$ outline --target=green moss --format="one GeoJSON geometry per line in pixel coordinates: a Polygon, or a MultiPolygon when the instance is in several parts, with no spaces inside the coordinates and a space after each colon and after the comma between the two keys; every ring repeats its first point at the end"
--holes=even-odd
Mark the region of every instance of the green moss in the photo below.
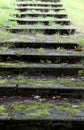
{"type": "Polygon", "coordinates": [[[64,103],[62,104],[55,109],[57,109],[62,111],[67,112],[72,115],[74,115],[81,112],[82,111],[78,109],[73,106],[73,104],[68,103],[64,103]]]}
{"type": "Polygon", "coordinates": [[[37,113],[32,113],[28,114],[29,117],[36,118],[40,118],[45,117],[50,115],[50,114],[49,110],[45,109],[43,110],[38,110],[37,113]]]}
{"type": "MultiPolygon", "coordinates": [[[[79,70],[78,73],[79,76],[84,76],[84,70],[79,70]]],[[[84,62],[84,61],[83,60],[83,62],[84,62]]]]}
{"type": "Polygon", "coordinates": [[[7,110],[4,105],[0,105],[0,115],[3,116],[7,116],[8,114],[7,110]]]}
{"type": "Polygon", "coordinates": [[[17,115],[21,117],[22,119],[23,117],[21,116],[25,116],[25,118],[44,118],[52,116],[53,118],[53,116],[56,117],[58,116],[59,118],[60,114],[60,112],[62,117],[65,116],[63,117],[70,116],[74,116],[79,113],[83,111],[84,111],[84,102],[80,102],[80,101],[77,103],[71,103],[66,100],[66,102],[63,102],[63,100],[60,100],[60,102],[55,102],[49,101],[51,102],[47,101],[43,102],[39,100],[37,101],[33,100],[35,101],[31,101],[26,99],[25,100],[19,101],[18,100],[14,102],[8,102],[4,105],[0,105],[0,116],[5,116],[9,115],[10,117],[17,116],[17,115]],[[61,113],[63,112],[67,113],[65,115],[61,113]],[[54,115],[51,113],[54,112],[54,115]]]}
{"type": "Polygon", "coordinates": [[[80,106],[84,107],[84,102],[83,102],[79,104],[81,105],[80,106]]]}
{"type": "Polygon", "coordinates": [[[51,87],[58,84],[65,86],[76,87],[84,87],[84,82],[81,80],[73,80],[69,78],[62,78],[55,80],[42,80],[28,79],[23,76],[19,76],[19,78],[18,76],[16,80],[9,79],[11,80],[5,79],[0,79],[0,83],[1,85],[4,84],[24,84],[34,86],[43,87],[47,87],[45,86],[51,87]]]}
{"type": "Polygon", "coordinates": [[[50,114],[49,108],[54,107],[54,104],[50,103],[46,103],[36,102],[16,102],[12,105],[14,106],[13,111],[15,113],[19,113],[23,111],[26,112],[26,116],[32,117],[35,118],[49,116],[50,114]],[[31,111],[36,111],[34,113],[31,111]]]}

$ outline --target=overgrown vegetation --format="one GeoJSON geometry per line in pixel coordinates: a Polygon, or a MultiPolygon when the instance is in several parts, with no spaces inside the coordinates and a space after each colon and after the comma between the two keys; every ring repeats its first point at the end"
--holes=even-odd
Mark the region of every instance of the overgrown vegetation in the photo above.
{"type": "Polygon", "coordinates": [[[14,9],[16,5],[15,2],[17,1],[15,0],[10,1],[12,0],[3,0],[5,1],[0,0],[0,13],[1,11],[0,18],[0,26],[8,26],[8,24],[11,25],[9,24],[14,25],[18,24],[15,22],[11,22],[7,20],[10,18],[10,16],[14,15],[12,14],[18,12],[14,9]]]}
{"type": "Polygon", "coordinates": [[[17,25],[17,22],[15,21],[13,22],[7,20],[11,17],[10,16],[14,15],[12,14],[18,12],[13,8],[16,6],[15,2],[17,1],[15,0],[0,0],[0,40],[4,40],[2,39],[8,40],[10,37],[10,33],[5,30],[7,26],[8,27],[10,25],[17,25]]]}
{"type": "Polygon", "coordinates": [[[70,18],[75,27],[79,30],[77,31],[84,32],[83,27],[84,29],[84,0],[61,0],[64,5],[64,7],[65,7],[70,18]]]}
{"type": "Polygon", "coordinates": [[[61,98],[60,102],[48,102],[44,101],[46,102],[41,101],[42,99],[40,98],[39,100],[35,101],[36,100],[32,101],[31,101],[27,99],[20,101],[17,100],[12,102],[7,102],[6,104],[2,105],[0,105],[0,116],[4,117],[5,116],[10,116],[11,118],[16,117],[17,119],[19,115],[19,119],[21,116],[21,120],[23,117],[28,118],[44,118],[52,116],[52,117],[54,116],[55,117],[59,117],[61,114],[61,118],[67,118],[67,116],[72,117],[72,116],[76,116],[78,114],[82,112],[84,112],[84,103],[82,100],[80,103],[80,101],[76,103],[75,102],[71,103],[67,101],[66,102],[62,101],[62,100],[61,98]]]}

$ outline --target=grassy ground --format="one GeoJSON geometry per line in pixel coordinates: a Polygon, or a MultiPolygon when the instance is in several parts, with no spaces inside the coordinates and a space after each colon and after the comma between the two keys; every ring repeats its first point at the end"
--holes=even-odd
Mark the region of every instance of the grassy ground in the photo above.
{"type": "Polygon", "coordinates": [[[13,15],[14,12],[16,12],[14,8],[15,6],[15,1],[17,0],[3,0],[5,1],[1,0],[0,1],[0,40],[5,39],[11,38],[10,37],[10,33],[5,31],[5,26],[11,25],[15,25],[18,23],[14,22],[9,22],[8,19],[9,19],[11,15],[13,15]]]}
{"type": "Polygon", "coordinates": [[[83,32],[84,34],[84,29],[83,31],[84,25],[84,0],[61,0],[64,5],[64,6],[66,9],[70,19],[71,19],[72,22],[79,32],[83,32]]]}
{"type": "Polygon", "coordinates": [[[8,20],[13,13],[16,12],[14,8],[15,6],[15,1],[17,0],[11,0],[13,1],[9,0],[3,0],[5,1],[0,0],[0,13],[1,11],[0,16],[0,26],[4,26],[10,24],[17,24],[14,22],[10,23],[8,20]]]}

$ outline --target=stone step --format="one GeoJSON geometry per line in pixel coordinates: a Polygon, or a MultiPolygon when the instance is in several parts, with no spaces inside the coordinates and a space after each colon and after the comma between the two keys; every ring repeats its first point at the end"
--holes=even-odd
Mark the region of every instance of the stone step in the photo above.
{"type": "Polygon", "coordinates": [[[10,79],[4,78],[0,79],[1,83],[0,81],[0,96],[28,96],[26,97],[33,95],[38,95],[42,97],[47,97],[51,98],[52,97],[56,98],[56,96],[66,97],[66,98],[69,97],[79,98],[83,98],[84,92],[84,83],[83,85],[84,80],[79,78],[80,79],[76,78],[71,78],[71,82],[71,84],[70,83],[70,82],[66,83],[69,79],[70,80],[69,78],[66,78],[64,79],[60,77],[60,78],[56,80],[56,79],[51,80],[45,79],[46,80],[42,79],[39,79],[39,80],[31,78],[32,79],[26,78],[28,77],[23,77],[23,79],[16,79],[12,76],[9,77],[11,77],[10,79]],[[70,86],[71,85],[72,85],[73,83],[73,86],[70,86]],[[64,83],[65,85],[62,84],[64,83]],[[68,86],[66,85],[70,85],[68,86]]]}
{"type": "MultiPolygon", "coordinates": [[[[44,55],[43,52],[44,54],[43,49],[41,53],[40,51],[42,50],[34,50],[39,52],[37,53],[36,54],[32,48],[31,50],[30,48],[30,52],[28,52],[29,50],[25,49],[27,50],[23,49],[25,50],[20,49],[16,49],[14,50],[10,49],[5,51],[8,51],[6,52],[8,53],[4,52],[0,54],[0,59],[2,59],[4,61],[12,61],[10,60],[16,61],[14,60],[23,61],[31,61],[35,63],[35,62],[39,63],[37,62],[41,62],[41,60],[44,61],[43,64],[48,63],[47,59],[48,61],[49,59],[49,63],[71,63],[71,64],[75,63],[79,62],[77,63],[83,64],[81,63],[80,63],[84,58],[84,54],[74,54],[72,53],[74,52],[70,52],[73,54],[67,54],[68,53],[64,54],[57,53],[51,52],[53,53],[49,53],[47,52],[49,51],[45,50],[46,52],[44,55]]],[[[54,51],[53,49],[52,51],[54,51]]],[[[62,53],[64,53],[63,51],[62,53]]]]}
{"type": "Polygon", "coordinates": [[[17,21],[17,23],[25,25],[23,24],[31,24],[41,22],[47,25],[50,23],[48,22],[54,22],[58,24],[67,25],[71,24],[70,23],[70,20],[68,19],[63,19],[49,18],[34,18],[30,17],[32,18],[11,18],[8,20],[13,21],[17,21]]]}
{"type": "Polygon", "coordinates": [[[14,41],[8,40],[10,41],[4,41],[6,42],[0,41],[0,46],[4,45],[2,46],[8,46],[10,44],[11,47],[16,48],[28,48],[26,47],[31,48],[44,48],[49,49],[49,48],[53,49],[57,49],[58,47],[66,49],[73,49],[78,47],[80,45],[78,43],[74,42],[61,42],[49,41],[41,42],[37,41],[39,42],[25,41],[17,40],[19,41],[14,41]]]}
{"type": "Polygon", "coordinates": [[[11,73],[15,74],[15,73],[19,74],[27,72],[26,73],[27,75],[31,75],[31,76],[35,75],[39,76],[40,75],[48,75],[63,76],[74,76],[78,75],[78,71],[83,70],[84,70],[84,65],[80,64],[65,64],[67,65],[63,64],[53,64],[45,63],[47,64],[39,63],[32,63],[20,62],[18,63],[14,62],[12,63],[8,63],[6,67],[6,63],[4,64],[2,65],[4,66],[0,66],[0,71],[3,72],[13,74],[11,73]]]}
{"type": "Polygon", "coordinates": [[[29,6],[31,7],[26,7],[20,6],[22,7],[17,7],[14,9],[22,11],[31,10],[40,10],[45,11],[52,10],[57,11],[66,10],[62,7],[35,7],[29,6]]]}
{"type": "Polygon", "coordinates": [[[41,27],[37,25],[38,26],[32,26],[34,25],[30,26],[26,25],[21,26],[23,25],[19,26],[20,25],[16,26],[7,27],[7,30],[12,31],[10,32],[15,33],[23,31],[23,32],[26,31],[26,32],[29,31],[30,33],[34,30],[35,31],[39,31],[37,32],[42,31],[44,31],[45,34],[53,34],[57,33],[58,35],[58,33],[62,35],[67,34],[68,35],[76,33],[75,32],[75,28],[74,28],[71,26],[62,26],[58,25],[60,26],[59,28],[57,24],[57,28],[55,25],[55,27],[49,26],[44,26],[42,25],[41,27]]]}
{"type": "Polygon", "coordinates": [[[19,129],[23,130],[25,127],[25,130],[28,130],[29,127],[31,130],[35,129],[39,130],[38,129],[42,130],[42,128],[45,130],[45,129],[50,130],[52,127],[53,125],[53,130],[61,127],[65,129],[66,130],[72,128],[72,130],[75,129],[80,128],[80,124],[82,129],[84,126],[84,110],[83,112],[84,105],[84,101],[80,100],[73,99],[73,101],[68,98],[65,102],[65,98],[53,100],[45,99],[45,101],[42,101],[36,100],[33,98],[31,98],[35,100],[33,100],[26,98],[12,97],[11,99],[11,97],[7,99],[9,100],[4,102],[4,100],[2,97],[2,103],[4,104],[0,104],[1,110],[0,123],[0,127],[3,129],[14,129],[18,130],[19,129]]]}
{"type": "Polygon", "coordinates": [[[58,7],[62,7],[64,5],[62,3],[58,2],[57,3],[53,2],[32,2],[28,1],[24,2],[25,1],[21,2],[17,2],[16,4],[19,6],[49,6],[58,7]]]}
{"type": "Polygon", "coordinates": [[[38,13],[30,12],[21,12],[23,13],[18,13],[14,14],[14,16],[21,17],[31,16],[34,17],[42,16],[46,17],[47,16],[59,18],[67,18],[67,14],[65,13],[58,13],[54,12],[56,13],[52,12],[54,13],[42,12],[36,12],[38,13]]]}

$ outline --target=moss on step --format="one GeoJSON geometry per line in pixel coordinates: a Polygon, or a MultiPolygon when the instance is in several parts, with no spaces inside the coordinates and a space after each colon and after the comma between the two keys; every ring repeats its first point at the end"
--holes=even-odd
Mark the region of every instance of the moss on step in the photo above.
{"type": "Polygon", "coordinates": [[[82,80],[78,80],[74,78],[59,78],[55,80],[45,80],[47,79],[42,80],[28,79],[26,78],[28,77],[21,76],[17,76],[17,78],[15,79],[9,79],[11,80],[7,79],[0,79],[0,85],[11,84],[27,85],[33,86],[44,87],[52,87],[56,85],[57,87],[59,83],[61,85],[68,87],[66,86],[73,87],[84,87],[84,81],[82,80]]]}
{"type": "Polygon", "coordinates": [[[7,110],[4,105],[0,105],[0,116],[7,116],[8,114],[7,110]]]}
{"type": "Polygon", "coordinates": [[[31,100],[26,99],[24,100],[18,101],[20,100],[15,101],[11,102],[13,101],[9,102],[9,101],[3,105],[0,105],[0,110],[1,116],[7,116],[9,113],[9,116],[13,118],[14,117],[20,118],[21,116],[21,119],[25,117],[26,118],[40,118],[53,117],[53,116],[57,118],[58,116],[59,118],[61,113],[61,118],[65,117],[65,118],[69,117],[73,117],[77,114],[84,111],[83,109],[82,111],[82,105],[84,108],[84,102],[80,101],[79,101],[76,103],[73,102],[73,103],[68,102],[68,99],[66,99],[65,103],[61,98],[60,102],[56,101],[57,102],[53,101],[55,102],[51,101],[46,101],[44,102],[39,100],[35,101],[36,100],[31,101],[31,100]]]}
{"type": "Polygon", "coordinates": [[[80,110],[76,107],[74,107],[76,106],[70,103],[63,103],[63,104],[58,106],[57,109],[62,111],[70,113],[72,115],[74,115],[81,112],[81,110],[80,110]]]}

